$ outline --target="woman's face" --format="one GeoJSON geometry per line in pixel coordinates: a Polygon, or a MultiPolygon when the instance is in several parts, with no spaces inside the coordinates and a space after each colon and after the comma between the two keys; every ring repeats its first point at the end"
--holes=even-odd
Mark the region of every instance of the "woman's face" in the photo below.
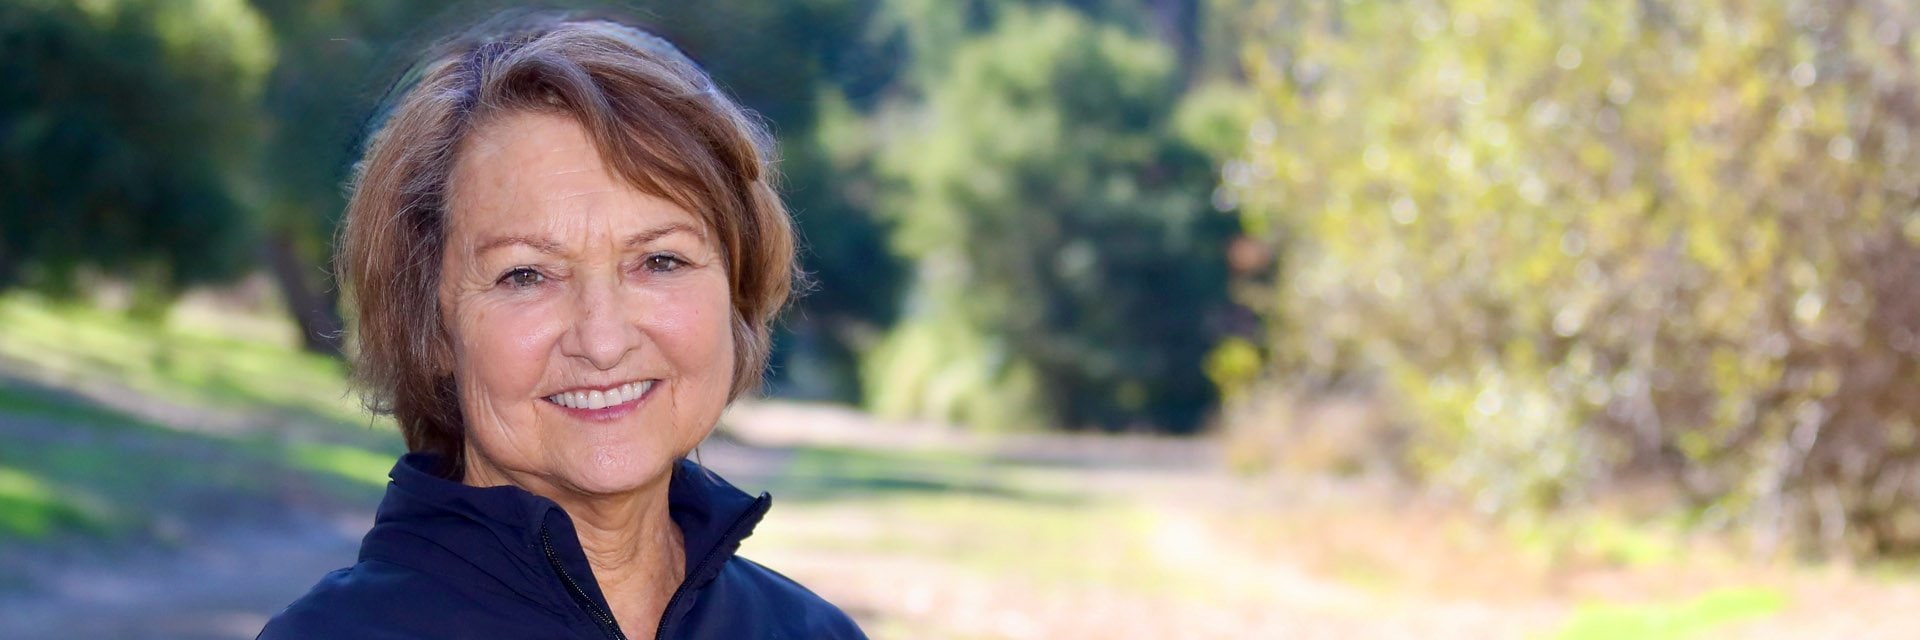
{"type": "Polygon", "coordinates": [[[469,476],[514,483],[543,494],[550,489],[590,495],[626,493],[659,478],[710,432],[727,403],[732,377],[733,350],[728,279],[719,251],[699,218],[666,200],[643,193],[610,172],[583,128],[568,116],[515,113],[482,126],[461,148],[451,177],[450,212],[440,288],[440,306],[453,348],[453,369],[466,426],[469,476]]]}

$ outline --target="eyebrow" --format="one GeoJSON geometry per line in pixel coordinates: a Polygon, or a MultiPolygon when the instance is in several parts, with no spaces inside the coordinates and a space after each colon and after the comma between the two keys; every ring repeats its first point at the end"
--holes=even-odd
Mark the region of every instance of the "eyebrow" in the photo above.
{"type": "Polygon", "coordinates": [[[475,255],[483,255],[491,251],[505,247],[515,245],[525,246],[544,254],[552,255],[561,252],[558,244],[546,238],[522,235],[505,235],[492,237],[481,243],[476,250],[475,255]]]}
{"type": "MultiPolygon", "coordinates": [[[[562,253],[561,244],[544,237],[514,234],[491,237],[480,243],[474,255],[482,255],[500,248],[516,245],[525,246],[541,253],[549,255],[556,255],[562,253]]],[[[650,229],[629,236],[623,243],[623,247],[629,249],[645,245],[677,232],[690,234],[704,241],[707,237],[699,229],[691,225],[675,222],[650,229]]]]}
{"type": "Polygon", "coordinates": [[[632,235],[624,242],[623,246],[628,249],[645,245],[677,232],[686,233],[704,241],[706,236],[700,229],[684,223],[674,222],[632,235]]]}

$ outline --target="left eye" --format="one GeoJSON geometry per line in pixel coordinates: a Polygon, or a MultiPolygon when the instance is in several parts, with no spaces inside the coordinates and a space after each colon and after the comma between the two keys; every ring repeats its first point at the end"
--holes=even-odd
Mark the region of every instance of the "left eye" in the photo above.
{"type": "Polygon", "coordinates": [[[544,276],[539,272],[527,267],[519,267],[509,271],[498,280],[498,284],[503,284],[511,288],[522,289],[538,285],[544,280],[544,276]]]}
{"type": "Polygon", "coordinates": [[[645,270],[653,272],[669,272],[685,266],[686,262],[670,255],[660,254],[647,257],[641,265],[645,270]]]}

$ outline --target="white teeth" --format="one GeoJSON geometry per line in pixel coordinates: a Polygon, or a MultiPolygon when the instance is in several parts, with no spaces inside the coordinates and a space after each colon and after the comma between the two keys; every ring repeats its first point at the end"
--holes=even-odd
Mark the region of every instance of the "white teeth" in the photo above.
{"type": "Polygon", "coordinates": [[[606,391],[578,391],[557,393],[545,399],[568,408],[595,410],[626,403],[645,395],[655,381],[649,381],[631,383],[606,391]]]}

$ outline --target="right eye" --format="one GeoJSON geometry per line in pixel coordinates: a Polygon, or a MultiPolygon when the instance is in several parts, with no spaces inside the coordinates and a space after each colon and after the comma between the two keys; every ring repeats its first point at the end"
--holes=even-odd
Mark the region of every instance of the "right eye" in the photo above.
{"type": "Polygon", "coordinates": [[[516,267],[503,274],[497,283],[515,289],[523,289],[535,286],[544,281],[544,276],[537,271],[529,267],[516,267]]]}

